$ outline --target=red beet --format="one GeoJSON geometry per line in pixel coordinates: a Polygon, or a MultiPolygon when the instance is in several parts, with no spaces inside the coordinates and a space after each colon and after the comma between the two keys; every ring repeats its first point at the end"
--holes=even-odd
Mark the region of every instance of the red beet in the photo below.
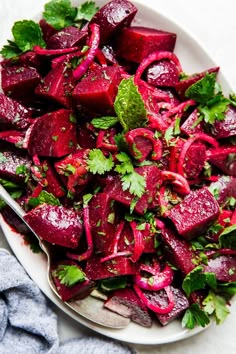
{"type": "Polygon", "coordinates": [[[137,271],[137,269],[138,265],[134,263],[127,257],[120,256],[108,261],[101,263],[100,261],[100,257],[96,256],[92,256],[91,258],[87,260],[86,268],[85,272],[89,279],[94,280],[99,280],[118,276],[125,275],[134,275],[137,271]]]}
{"type": "Polygon", "coordinates": [[[48,100],[52,100],[58,103],[67,108],[72,108],[72,93],[75,86],[75,82],[73,76],[73,70],[69,64],[69,60],[65,60],[57,64],[56,67],[51,70],[37,86],[35,89],[35,94],[48,100]]]}
{"type": "Polygon", "coordinates": [[[45,189],[50,193],[52,193],[55,197],[59,198],[65,195],[66,194],[65,190],[62,185],[60,180],[59,179],[57,174],[53,167],[49,161],[44,161],[43,164],[43,172],[45,173],[45,177],[48,183],[48,184],[45,189]]]}
{"type": "Polygon", "coordinates": [[[80,105],[85,106],[89,111],[94,112],[99,112],[105,114],[113,112],[113,106],[115,98],[117,94],[119,84],[121,80],[121,75],[118,66],[109,67],[103,68],[97,65],[78,83],[73,92],[73,97],[76,103],[80,105]]]}
{"type": "Polygon", "coordinates": [[[91,23],[97,23],[100,27],[100,31],[101,43],[103,44],[113,37],[117,35],[117,34],[122,28],[130,26],[131,23],[134,17],[137,12],[137,8],[129,1],[125,0],[113,0],[103,6],[94,16],[90,22],[91,23]]]}
{"type": "Polygon", "coordinates": [[[135,322],[144,327],[151,327],[152,323],[152,320],[146,307],[143,303],[134,292],[131,288],[126,288],[124,289],[120,289],[115,291],[108,299],[105,303],[104,306],[110,310],[130,319],[135,322]]]}
{"type": "Polygon", "coordinates": [[[161,234],[164,245],[164,252],[167,259],[171,263],[179,269],[185,274],[187,274],[192,271],[195,267],[194,261],[196,258],[196,256],[191,248],[190,244],[184,240],[179,237],[173,230],[165,228],[163,229],[161,234]]]}
{"type": "Polygon", "coordinates": [[[209,187],[209,189],[214,195],[217,201],[220,206],[224,205],[227,202],[228,198],[232,196],[232,197],[236,198],[236,178],[231,177],[227,176],[222,176],[216,182],[212,182],[209,187]]]}
{"type": "Polygon", "coordinates": [[[8,97],[1,93],[0,94],[0,130],[16,129],[23,130],[21,129],[26,129],[29,125],[29,119],[31,115],[27,109],[16,101],[8,97]]]}
{"type": "Polygon", "coordinates": [[[236,135],[236,108],[231,106],[230,105],[225,114],[225,116],[224,120],[220,121],[216,120],[215,122],[210,128],[211,135],[212,135],[218,139],[227,138],[231,137],[236,135]]]}
{"type": "Polygon", "coordinates": [[[53,157],[61,157],[71,153],[76,149],[77,140],[76,139],[76,126],[73,122],[72,115],[72,111],[64,109],[63,109],[50,113],[48,113],[40,117],[36,120],[30,133],[28,145],[28,150],[30,155],[35,155],[53,157]]]}
{"type": "Polygon", "coordinates": [[[188,78],[178,82],[175,87],[177,92],[182,99],[185,99],[185,91],[192,85],[201,79],[207,74],[205,73],[218,73],[218,72],[220,68],[218,67],[214,67],[200,73],[197,73],[188,77],[188,78]]]}
{"type": "Polygon", "coordinates": [[[219,215],[219,206],[216,200],[210,192],[206,188],[202,188],[196,191],[193,191],[181,202],[170,210],[169,218],[171,219],[175,226],[179,234],[183,237],[187,239],[191,239],[202,234],[207,231],[210,226],[216,221],[219,215]]]}
{"type": "Polygon", "coordinates": [[[185,133],[188,136],[193,135],[199,133],[204,133],[203,121],[202,123],[202,121],[197,124],[197,120],[199,119],[199,115],[197,109],[195,109],[189,116],[181,126],[180,128],[181,132],[185,133]]]}
{"type": "MultiPolygon", "coordinates": [[[[160,175],[160,171],[155,165],[146,166],[140,167],[135,169],[136,172],[145,177],[146,183],[145,193],[138,200],[134,208],[135,211],[140,214],[144,214],[148,209],[152,209],[155,203],[156,196],[160,185],[161,180],[160,175]]],[[[115,200],[129,207],[134,197],[129,191],[123,191],[121,181],[119,177],[116,177],[104,190],[104,192],[108,193],[111,199],[115,200]]]]}
{"type": "Polygon", "coordinates": [[[198,177],[202,170],[204,166],[206,159],[206,147],[204,144],[200,143],[196,143],[191,145],[186,154],[184,169],[187,178],[194,179],[198,177]]]}
{"type": "Polygon", "coordinates": [[[77,248],[82,234],[83,228],[81,219],[78,214],[74,210],[66,208],[62,206],[51,205],[47,204],[41,204],[26,214],[24,218],[26,221],[39,237],[41,239],[50,243],[65,247],[66,248],[77,248]]]}
{"type": "Polygon", "coordinates": [[[57,273],[58,266],[63,265],[69,265],[76,266],[79,270],[83,270],[78,266],[78,264],[74,262],[69,260],[64,260],[66,261],[61,261],[56,264],[54,264],[51,268],[51,275],[57,290],[63,302],[64,301],[77,300],[82,299],[89,295],[94,288],[95,287],[95,283],[91,281],[86,277],[85,280],[74,285],[69,287],[61,283],[61,280],[58,278],[57,273]]]}
{"type": "Polygon", "coordinates": [[[41,28],[43,36],[43,38],[45,41],[46,42],[48,41],[50,37],[56,33],[57,33],[57,30],[47,22],[43,19],[42,18],[39,22],[39,24],[41,28]]]}
{"type": "Polygon", "coordinates": [[[236,280],[236,257],[232,256],[226,256],[222,255],[214,259],[209,259],[207,264],[204,269],[207,272],[213,272],[218,280],[224,282],[235,282],[236,280]]]}
{"type": "MultiPolygon", "coordinates": [[[[162,325],[164,326],[166,325],[178,317],[183,311],[189,307],[189,303],[188,300],[181,290],[177,288],[175,288],[171,286],[171,290],[174,296],[174,307],[169,313],[165,314],[160,314],[156,313],[156,316],[162,325]]],[[[164,308],[168,305],[168,300],[166,292],[163,290],[156,292],[144,291],[145,296],[155,305],[157,305],[164,308]]]]}
{"type": "Polygon", "coordinates": [[[32,67],[18,66],[11,66],[2,69],[2,88],[5,94],[12,97],[12,98],[26,100],[29,98],[27,96],[33,97],[32,96],[35,88],[40,81],[42,79],[36,69],[32,67]]]}
{"type": "Polygon", "coordinates": [[[19,175],[17,172],[17,168],[20,166],[25,166],[27,171],[29,172],[32,163],[30,159],[23,153],[20,150],[19,152],[13,151],[4,151],[0,153],[1,154],[0,165],[0,177],[14,182],[17,183],[23,184],[26,178],[25,174],[20,173],[19,175]]]}
{"type": "Polygon", "coordinates": [[[85,31],[80,31],[77,27],[71,26],[69,26],[59,31],[50,37],[47,42],[47,48],[50,49],[59,49],[70,48],[76,46],[85,44],[85,42],[87,35],[85,31]]]}
{"type": "Polygon", "coordinates": [[[132,62],[139,63],[150,54],[155,51],[173,51],[175,46],[176,38],[176,34],[168,32],[145,27],[137,27],[124,28],[121,32],[117,39],[117,55],[122,58],[132,62]]]}
{"type": "Polygon", "coordinates": [[[172,62],[168,60],[160,60],[160,61],[149,66],[146,73],[148,83],[155,86],[166,87],[175,87],[178,81],[178,69],[177,69],[175,64],[172,62]]]}
{"type": "Polygon", "coordinates": [[[210,152],[209,162],[220,169],[222,172],[230,176],[235,176],[236,178],[236,153],[231,153],[231,147],[226,147],[222,146],[222,147],[216,149],[212,149],[210,152]]]}

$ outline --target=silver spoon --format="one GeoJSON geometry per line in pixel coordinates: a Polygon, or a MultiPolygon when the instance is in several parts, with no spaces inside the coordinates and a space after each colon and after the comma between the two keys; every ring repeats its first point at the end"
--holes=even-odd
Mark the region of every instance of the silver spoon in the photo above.
{"type": "MultiPolygon", "coordinates": [[[[88,296],[82,300],[77,300],[65,302],[62,303],[75,311],[76,313],[93,322],[103,326],[108,327],[115,329],[120,329],[125,327],[129,324],[130,320],[110,311],[103,307],[103,301],[97,298],[98,296],[95,291],[92,296],[88,296]]],[[[0,196],[5,202],[21,219],[34,234],[39,241],[40,246],[42,250],[45,254],[48,262],[47,273],[48,282],[52,291],[60,298],[50,274],[51,257],[46,245],[28,224],[25,220],[24,217],[26,214],[20,206],[9,194],[1,184],[0,186],[0,196]]]]}

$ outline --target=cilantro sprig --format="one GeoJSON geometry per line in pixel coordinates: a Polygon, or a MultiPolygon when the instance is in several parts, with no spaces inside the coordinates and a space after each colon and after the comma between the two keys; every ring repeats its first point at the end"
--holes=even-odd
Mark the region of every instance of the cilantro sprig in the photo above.
{"type": "Polygon", "coordinates": [[[87,160],[87,164],[88,168],[91,173],[96,174],[102,175],[107,172],[111,171],[114,165],[114,163],[111,155],[108,156],[110,157],[106,157],[100,149],[92,149],[89,153],[88,159],[87,160]]]}
{"type": "Polygon", "coordinates": [[[44,190],[42,191],[41,191],[38,197],[33,197],[29,199],[28,203],[30,206],[35,207],[41,204],[45,203],[47,204],[60,206],[61,204],[58,198],[56,198],[53,194],[48,192],[44,190]]]}
{"type": "Polygon", "coordinates": [[[189,297],[192,292],[198,290],[203,289],[207,286],[208,286],[213,289],[216,289],[217,285],[217,283],[216,278],[214,273],[204,272],[203,271],[203,267],[201,266],[196,266],[191,272],[187,274],[183,281],[182,287],[188,297],[189,297]]]}
{"type": "Polygon", "coordinates": [[[53,276],[57,277],[60,280],[61,284],[62,284],[68,287],[71,287],[80,282],[82,282],[86,279],[86,275],[85,274],[78,266],[74,265],[59,265],[57,269],[53,272],[53,276]]]}
{"type": "Polygon", "coordinates": [[[220,121],[224,120],[225,113],[230,103],[230,100],[223,96],[221,89],[219,85],[216,81],[216,73],[206,73],[206,75],[188,88],[185,93],[186,97],[194,100],[199,103],[198,110],[200,112],[201,116],[198,122],[204,119],[205,122],[209,124],[214,124],[216,120],[220,121]]]}
{"type": "Polygon", "coordinates": [[[203,310],[202,310],[198,304],[194,303],[187,309],[182,319],[182,327],[185,327],[189,329],[193,329],[196,325],[203,327],[207,326],[210,322],[210,319],[207,313],[203,310]]]}
{"type": "Polygon", "coordinates": [[[224,297],[217,294],[212,291],[210,291],[208,295],[204,300],[203,303],[204,307],[204,311],[208,314],[214,316],[217,324],[221,324],[226,318],[230,312],[227,306],[226,301],[224,297]]]}

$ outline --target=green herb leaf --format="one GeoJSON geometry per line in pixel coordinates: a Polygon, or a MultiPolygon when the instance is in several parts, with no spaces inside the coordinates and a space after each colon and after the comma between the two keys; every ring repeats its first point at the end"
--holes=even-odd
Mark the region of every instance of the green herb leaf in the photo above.
{"type": "Polygon", "coordinates": [[[204,327],[210,323],[210,320],[206,312],[201,309],[199,305],[195,303],[196,304],[192,304],[186,311],[183,317],[182,322],[182,326],[188,328],[188,329],[192,329],[197,325],[204,327]]]}
{"type": "Polygon", "coordinates": [[[221,95],[217,95],[217,100],[214,100],[214,102],[208,102],[207,105],[201,106],[198,107],[199,112],[203,115],[205,123],[214,124],[216,120],[220,121],[224,120],[225,116],[225,113],[228,108],[229,102],[229,100],[221,95]]]}
{"type": "Polygon", "coordinates": [[[220,235],[219,238],[219,243],[221,248],[230,248],[235,250],[236,248],[236,224],[233,225],[228,227],[226,227],[220,235]]]}
{"type": "Polygon", "coordinates": [[[51,193],[46,192],[48,191],[42,190],[44,191],[41,191],[38,197],[32,198],[29,199],[28,204],[33,207],[35,207],[41,204],[45,204],[44,203],[52,205],[56,205],[60,206],[61,204],[59,200],[51,193]]]}
{"type": "Polygon", "coordinates": [[[206,103],[214,96],[215,92],[216,77],[216,73],[206,73],[206,75],[188,88],[185,93],[186,97],[194,100],[199,103],[204,104],[206,103]]]}
{"type": "Polygon", "coordinates": [[[207,286],[211,287],[211,288],[215,289],[217,285],[216,279],[214,273],[211,273],[207,272],[203,273],[203,267],[201,266],[196,266],[191,272],[187,274],[183,281],[182,287],[188,297],[193,291],[203,289],[207,286]]]}
{"type": "Polygon", "coordinates": [[[121,163],[120,165],[116,165],[115,170],[117,172],[121,174],[131,173],[135,170],[134,169],[132,162],[130,158],[126,153],[122,152],[116,155],[117,160],[121,163]]]}
{"type": "Polygon", "coordinates": [[[33,49],[33,47],[37,45],[42,47],[46,47],[46,43],[44,41],[42,37],[42,32],[40,27],[38,24],[31,20],[21,20],[23,21],[18,21],[14,23],[12,30],[12,33],[16,44],[19,49],[23,52],[25,52],[33,49]]]}
{"type": "Polygon", "coordinates": [[[147,114],[143,100],[139,92],[137,87],[134,83],[133,77],[128,79],[123,79],[120,84],[118,89],[118,93],[115,100],[114,107],[119,121],[125,131],[128,131],[136,128],[145,126],[147,122],[147,114]]]}
{"type": "Polygon", "coordinates": [[[79,6],[75,20],[75,21],[79,21],[83,20],[90,21],[92,18],[96,13],[99,9],[100,8],[96,6],[95,2],[91,1],[86,1],[86,2],[79,6]]]}
{"type": "Polygon", "coordinates": [[[50,2],[46,4],[44,8],[43,17],[46,21],[47,22],[56,29],[60,30],[68,26],[73,25],[77,14],[77,9],[74,7],[72,7],[70,0],[51,0],[50,2]]]}
{"type": "Polygon", "coordinates": [[[53,272],[53,276],[58,277],[61,283],[62,284],[68,287],[71,287],[80,282],[82,282],[86,279],[86,275],[85,274],[78,266],[74,265],[59,265],[57,269],[53,272]]]}
{"type": "Polygon", "coordinates": [[[114,126],[118,123],[118,119],[117,117],[108,116],[104,117],[94,118],[91,122],[94,127],[98,129],[106,130],[114,126]]]}
{"type": "Polygon", "coordinates": [[[16,44],[12,41],[8,40],[8,44],[4,45],[0,53],[5,59],[10,59],[16,57],[20,54],[22,53],[22,52],[16,44]]]}
{"type": "Polygon", "coordinates": [[[222,296],[218,295],[211,291],[210,291],[207,297],[203,300],[204,310],[205,312],[210,315],[214,314],[215,319],[217,324],[221,324],[226,318],[227,316],[230,312],[226,305],[226,301],[222,296]]]}
{"type": "Polygon", "coordinates": [[[105,173],[106,172],[108,172],[113,168],[114,164],[111,154],[107,159],[100,149],[92,149],[89,154],[89,156],[87,160],[87,165],[89,169],[90,172],[94,174],[99,174],[101,175],[105,173]]]}
{"type": "Polygon", "coordinates": [[[133,171],[132,173],[128,173],[122,176],[121,178],[122,184],[122,188],[124,191],[129,190],[129,192],[135,196],[139,197],[139,198],[144,194],[146,185],[146,181],[144,177],[137,173],[138,172],[133,171]]]}
{"type": "Polygon", "coordinates": [[[93,197],[93,194],[89,193],[84,195],[83,196],[83,205],[85,208],[93,197]]]}
{"type": "Polygon", "coordinates": [[[125,288],[127,285],[127,278],[125,277],[113,277],[115,278],[110,278],[102,280],[99,283],[99,288],[103,291],[107,291],[107,292],[125,288]]]}

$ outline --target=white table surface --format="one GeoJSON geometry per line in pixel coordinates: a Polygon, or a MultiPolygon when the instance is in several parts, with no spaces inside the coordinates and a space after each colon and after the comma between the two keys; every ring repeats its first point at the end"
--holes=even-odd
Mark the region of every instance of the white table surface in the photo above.
{"type": "MultiPolygon", "coordinates": [[[[194,35],[207,49],[209,53],[222,69],[233,90],[236,91],[236,6],[235,0],[199,0],[195,1],[191,0],[146,0],[145,3],[158,5],[159,12],[170,17],[194,35]]],[[[195,336],[180,342],[157,346],[146,346],[134,345],[133,347],[141,354],[155,353],[176,354],[232,354],[236,353],[236,301],[231,308],[231,314],[222,326],[212,326],[205,331],[195,336]]],[[[4,43],[6,38],[9,38],[10,29],[13,22],[16,20],[25,18],[25,13],[29,19],[42,11],[45,0],[0,0],[0,48],[4,43]]],[[[77,323],[59,310],[57,310],[59,321],[59,334],[61,340],[80,336],[84,333],[94,334],[77,323]]],[[[8,247],[2,234],[0,234],[0,247],[8,247]]]]}

